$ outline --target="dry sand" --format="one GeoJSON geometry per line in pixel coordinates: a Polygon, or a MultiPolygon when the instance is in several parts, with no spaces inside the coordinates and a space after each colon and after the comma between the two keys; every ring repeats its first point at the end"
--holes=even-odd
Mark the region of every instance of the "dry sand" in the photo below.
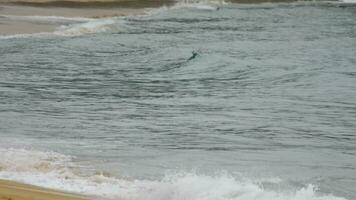
{"type": "Polygon", "coordinates": [[[86,197],[79,195],[62,192],[30,185],[18,183],[10,181],[4,180],[0,180],[0,200],[83,200],[90,199],[86,197]]]}

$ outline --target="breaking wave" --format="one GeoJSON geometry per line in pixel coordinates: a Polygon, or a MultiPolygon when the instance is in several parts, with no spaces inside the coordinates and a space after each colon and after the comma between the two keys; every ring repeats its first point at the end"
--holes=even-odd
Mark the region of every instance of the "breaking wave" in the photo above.
{"type": "Polygon", "coordinates": [[[53,33],[54,35],[65,36],[76,36],[86,34],[94,33],[111,31],[116,30],[120,27],[118,27],[118,22],[119,21],[114,18],[109,18],[105,19],[100,19],[89,21],[85,23],[78,24],[66,25],[60,27],[53,33]]]}
{"type": "MultiPolygon", "coordinates": [[[[56,189],[88,195],[99,198],[141,200],[249,200],[346,200],[343,198],[318,193],[316,186],[310,185],[291,191],[265,189],[258,181],[244,180],[240,180],[225,173],[213,175],[203,175],[191,172],[189,173],[171,173],[158,180],[148,180],[112,177],[106,175],[102,173],[87,173],[82,171],[88,169],[87,167],[79,166],[74,162],[74,157],[54,152],[46,152],[34,150],[7,148],[0,148],[0,178],[10,180],[56,189]]],[[[272,179],[270,183],[276,183],[276,179],[272,179]]]]}
{"type": "Polygon", "coordinates": [[[201,10],[212,11],[218,10],[221,6],[223,6],[227,4],[224,0],[178,0],[174,5],[170,6],[164,6],[160,8],[150,10],[148,13],[149,14],[155,14],[169,10],[176,9],[180,9],[184,8],[201,10]]]}

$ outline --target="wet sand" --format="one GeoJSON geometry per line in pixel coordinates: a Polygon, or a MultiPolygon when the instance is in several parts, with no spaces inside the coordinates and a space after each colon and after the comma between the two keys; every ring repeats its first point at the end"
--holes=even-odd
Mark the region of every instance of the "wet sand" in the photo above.
{"type": "Polygon", "coordinates": [[[37,24],[29,22],[18,20],[17,20],[0,19],[0,36],[3,35],[23,34],[29,34],[43,32],[50,32],[55,30],[57,26],[48,24],[37,24]]]}
{"type": "Polygon", "coordinates": [[[4,180],[0,180],[0,200],[84,200],[88,199],[87,197],[75,194],[72,194],[44,188],[39,187],[10,181],[4,180]]]}

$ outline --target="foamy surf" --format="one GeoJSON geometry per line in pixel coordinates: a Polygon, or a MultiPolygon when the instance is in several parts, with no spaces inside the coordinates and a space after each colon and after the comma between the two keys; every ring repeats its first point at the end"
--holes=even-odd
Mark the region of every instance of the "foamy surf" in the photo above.
{"type": "Polygon", "coordinates": [[[55,35],[62,36],[77,36],[85,34],[95,33],[111,31],[118,30],[118,19],[114,18],[109,18],[105,19],[99,19],[90,21],[85,23],[69,25],[65,25],[58,28],[57,29],[53,34],[55,35]]]}
{"type": "Polygon", "coordinates": [[[178,1],[172,8],[176,9],[183,8],[188,8],[201,10],[205,10],[212,11],[220,9],[218,8],[220,7],[227,4],[225,1],[215,0],[202,0],[198,1],[192,0],[180,0],[182,1],[178,1]]]}
{"type": "MultiPolygon", "coordinates": [[[[99,198],[134,200],[242,200],[345,200],[345,198],[330,195],[320,194],[316,186],[310,185],[290,191],[276,190],[270,190],[266,189],[260,184],[260,180],[238,179],[225,173],[221,173],[214,175],[204,175],[191,172],[189,173],[171,173],[158,180],[129,179],[105,176],[99,173],[91,173],[83,172],[83,170],[88,170],[88,167],[81,166],[75,163],[73,157],[54,152],[46,152],[34,150],[7,148],[0,148],[0,179],[12,180],[44,187],[89,195],[99,198]]],[[[274,179],[265,179],[264,181],[272,180],[271,183],[280,183],[280,179],[276,178],[274,179]]]]}
{"type": "Polygon", "coordinates": [[[53,16],[3,16],[12,20],[16,20],[29,21],[37,23],[46,23],[58,25],[58,27],[52,32],[44,32],[24,34],[0,35],[0,39],[24,38],[35,37],[67,36],[78,36],[86,34],[97,33],[111,31],[115,31],[119,30],[119,26],[120,22],[119,18],[116,17],[110,18],[94,19],[90,18],[72,18],[53,16]]]}
{"type": "Polygon", "coordinates": [[[223,0],[178,0],[171,6],[165,6],[158,8],[149,10],[146,14],[153,15],[163,12],[166,12],[167,10],[182,9],[184,8],[191,9],[210,11],[215,11],[219,9],[221,7],[228,4],[228,3],[223,0]]]}

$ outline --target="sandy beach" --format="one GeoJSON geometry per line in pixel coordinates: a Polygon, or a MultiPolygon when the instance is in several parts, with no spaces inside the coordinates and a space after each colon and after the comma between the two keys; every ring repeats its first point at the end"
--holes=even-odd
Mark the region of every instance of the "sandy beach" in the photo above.
{"type": "Polygon", "coordinates": [[[26,0],[22,1],[18,1],[0,0],[0,35],[25,34],[45,32],[53,32],[60,24],[55,24],[51,22],[29,20],[28,16],[42,16],[71,17],[100,18],[120,16],[135,15],[144,14],[147,9],[171,4],[172,1],[163,0],[135,1],[105,1],[101,0],[97,1],[85,1],[81,0],[75,1],[48,1],[38,0],[30,1],[26,0]]]}
{"type": "Polygon", "coordinates": [[[58,200],[84,200],[89,198],[86,198],[86,197],[79,195],[62,192],[43,188],[35,186],[4,180],[0,180],[0,199],[3,200],[58,200]]]}

